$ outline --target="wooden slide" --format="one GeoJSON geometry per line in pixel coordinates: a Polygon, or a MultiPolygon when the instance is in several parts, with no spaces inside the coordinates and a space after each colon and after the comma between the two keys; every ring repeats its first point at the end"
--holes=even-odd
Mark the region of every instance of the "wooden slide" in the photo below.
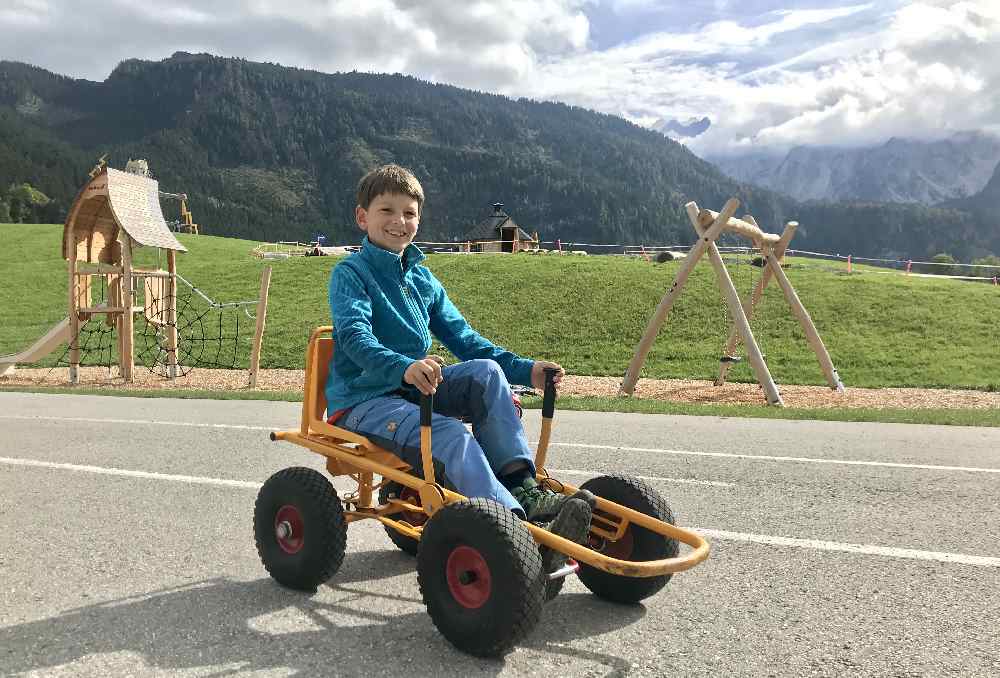
{"type": "Polygon", "coordinates": [[[14,372],[17,363],[31,363],[36,362],[56,349],[59,345],[68,341],[70,333],[70,327],[69,318],[65,318],[49,330],[46,334],[25,350],[19,353],[4,356],[0,356],[0,376],[6,376],[14,372]]]}

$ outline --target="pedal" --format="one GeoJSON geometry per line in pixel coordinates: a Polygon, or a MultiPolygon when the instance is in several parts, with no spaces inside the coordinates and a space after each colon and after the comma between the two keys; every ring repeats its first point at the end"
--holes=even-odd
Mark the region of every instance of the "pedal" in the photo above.
{"type": "Polygon", "coordinates": [[[565,565],[558,569],[548,574],[548,579],[552,580],[560,579],[572,574],[579,572],[580,567],[578,562],[571,558],[567,558],[565,565]]]}

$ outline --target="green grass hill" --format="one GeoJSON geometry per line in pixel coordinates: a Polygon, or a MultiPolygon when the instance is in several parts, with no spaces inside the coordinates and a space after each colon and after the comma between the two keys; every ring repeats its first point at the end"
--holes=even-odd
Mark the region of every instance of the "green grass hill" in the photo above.
{"type": "MultiPolygon", "coordinates": [[[[842,265],[791,258],[786,272],[813,318],[846,385],[865,387],[906,386],[999,389],[1000,381],[1000,288],[989,284],[909,276],[856,266],[854,275],[846,276],[842,265]]],[[[639,259],[606,256],[458,255],[431,254],[427,263],[445,285],[455,303],[482,334],[526,356],[559,360],[571,373],[621,376],[655,307],[673,279],[680,262],[655,264],[639,259]]],[[[190,252],[178,257],[178,272],[212,299],[223,302],[255,299],[263,267],[271,264],[273,273],[262,363],[263,368],[302,368],[305,343],[312,327],[330,323],[326,284],[337,257],[308,257],[264,262],[249,256],[255,242],[217,237],[180,235],[190,252]]],[[[0,355],[22,350],[66,316],[66,265],[59,255],[60,225],[0,225],[0,355]]],[[[729,327],[728,316],[710,265],[699,263],[654,346],[641,376],[656,378],[713,378],[729,327]]],[[[825,384],[820,368],[776,285],[771,285],[752,325],[776,382],[789,384],[825,384]]],[[[736,287],[745,294],[761,271],[744,263],[730,267],[736,287]]],[[[734,381],[754,381],[746,362],[730,371],[734,381]]],[[[155,255],[143,250],[139,263],[155,263],[155,255]]],[[[39,364],[52,365],[61,349],[39,364]]]]}

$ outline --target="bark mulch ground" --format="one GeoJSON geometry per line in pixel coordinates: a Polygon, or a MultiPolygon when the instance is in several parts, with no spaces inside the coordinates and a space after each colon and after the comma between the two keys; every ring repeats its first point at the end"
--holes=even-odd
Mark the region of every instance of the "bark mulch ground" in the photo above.
{"type": "MultiPolygon", "coordinates": [[[[841,394],[823,386],[781,385],[780,390],[785,406],[800,408],[868,408],[911,409],[932,408],[983,409],[1000,408],[1000,393],[970,390],[943,389],[893,388],[872,389],[848,387],[841,394]]],[[[80,386],[87,388],[105,388],[125,391],[138,389],[233,390],[248,389],[249,377],[247,370],[194,369],[184,376],[171,381],[137,367],[135,383],[126,384],[105,368],[81,368],[80,386]]],[[[737,404],[760,405],[766,403],[758,384],[729,383],[717,388],[709,381],[639,379],[634,394],[636,398],[689,403],[737,404]]],[[[0,386],[34,386],[69,387],[68,368],[47,369],[18,369],[12,375],[0,378],[0,386]]],[[[616,377],[569,376],[563,382],[559,394],[611,397],[617,395],[621,379],[616,377]]],[[[302,391],[304,370],[271,369],[259,371],[257,390],[266,391],[302,391]]]]}

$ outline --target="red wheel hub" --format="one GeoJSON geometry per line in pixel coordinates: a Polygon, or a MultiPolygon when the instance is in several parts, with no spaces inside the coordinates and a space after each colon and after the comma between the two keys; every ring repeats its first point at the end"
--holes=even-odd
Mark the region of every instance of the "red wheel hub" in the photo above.
{"type": "MultiPolygon", "coordinates": [[[[402,513],[403,518],[411,525],[415,527],[423,525],[427,519],[427,515],[422,512],[417,512],[405,510],[402,513]]],[[[399,498],[404,502],[419,506],[421,503],[419,492],[409,487],[405,487],[400,491],[399,498]]]]}
{"type": "Polygon", "coordinates": [[[304,544],[304,521],[298,508],[293,505],[283,505],[276,513],[274,522],[275,534],[278,545],[285,553],[294,554],[300,551],[304,544]]]}
{"type": "Polygon", "coordinates": [[[490,597],[492,588],[490,570],[485,560],[477,549],[463,545],[453,549],[446,562],[446,573],[449,589],[454,599],[463,607],[470,609],[476,609],[485,604],[490,597]]]}
{"type": "Polygon", "coordinates": [[[631,526],[625,530],[621,538],[616,541],[608,541],[603,551],[604,555],[621,560],[630,560],[634,547],[634,538],[631,526]]]}

